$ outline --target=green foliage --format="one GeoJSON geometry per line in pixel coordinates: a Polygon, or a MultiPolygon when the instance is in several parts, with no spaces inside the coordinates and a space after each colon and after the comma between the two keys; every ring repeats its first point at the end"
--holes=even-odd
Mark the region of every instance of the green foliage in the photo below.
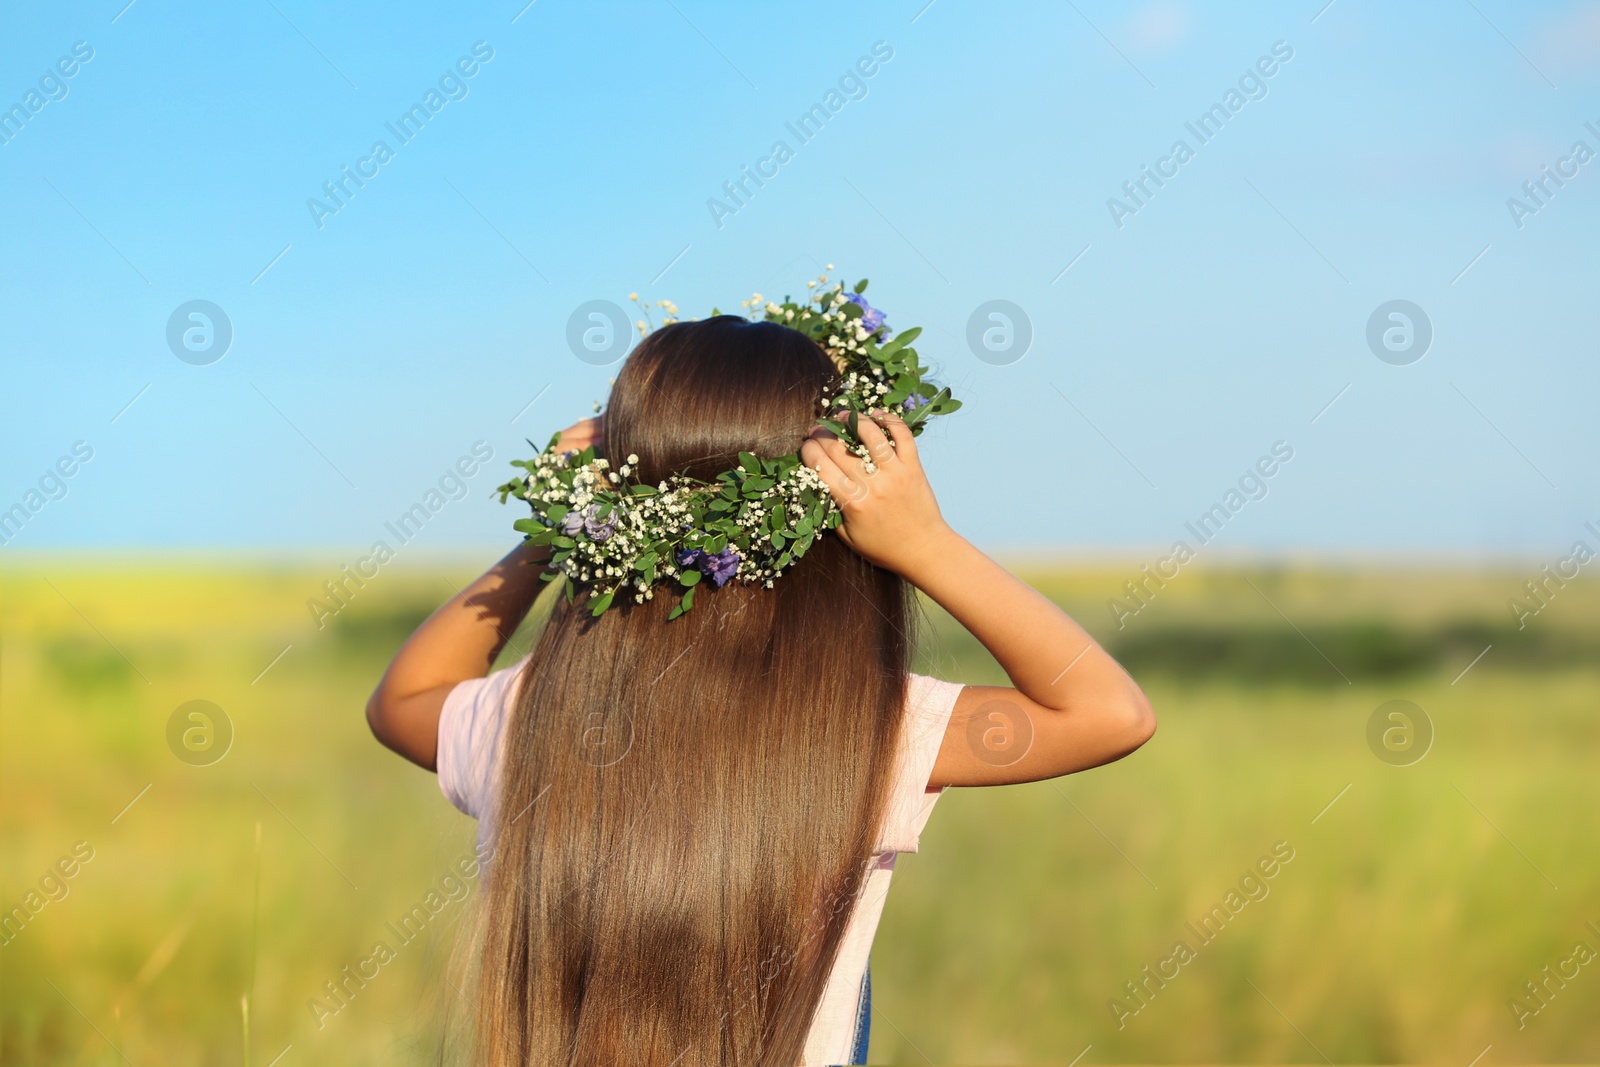
{"type": "Polygon", "coordinates": [[[1509,622],[1498,624],[1474,620],[1454,620],[1426,627],[1406,626],[1371,618],[1305,623],[1299,631],[1266,621],[1224,624],[1156,623],[1132,626],[1105,639],[1106,648],[1136,676],[1158,673],[1181,679],[1235,679],[1248,684],[1325,684],[1345,679],[1396,680],[1444,670],[1451,664],[1464,664],[1491,646],[1497,663],[1533,670],[1600,662],[1600,633],[1549,628],[1520,629],[1509,622]]]}

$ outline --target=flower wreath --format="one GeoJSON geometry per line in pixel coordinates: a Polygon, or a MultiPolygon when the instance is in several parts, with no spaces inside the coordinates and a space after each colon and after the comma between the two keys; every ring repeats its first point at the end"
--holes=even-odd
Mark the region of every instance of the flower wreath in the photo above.
{"type": "MultiPolygon", "coordinates": [[[[501,503],[513,495],[530,503],[532,516],[514,523],[527,542],[553,549],[542,580],[566,576],[569,602],[577,585],[588,590],[591,615],[602,615],[630,586],[636,603],[653,598],[655,584],[674,579],[683,593],[669,620],[692,609],[696,590],[708,578],[716,588],[735,578],[768,587],[826,531],[836,528],[843,518],[820,476],[794,453],[769,459],[742,451],[739,466],[706,482],[675,474],[655,485],[634,482],[636,455],[614,468],[591,447],[557,453],[558,432],[534,459],[512,461],[527,473],[497,488],[501,503]]],[[[912,327],[892,337],[882,312],[867,303],[865,278],[850,292],[824,274],[806,284],[813,292],[802,302],[771,303],[757,293],[742,304],[751,315],[798,330],[823,346],[842,376],[835,395],[819,397],[818,422],[837,435],[873,469],[857,430],[859,416],[878,408],[897,408],[913,434],[920,433],[927,419],[961,407],[948,390],[923,380],[926,372],[910,344],[922,331],[912,327]],[[843,410],[843,421],[824,416],[843,410]]],[[[676,306],[663,299],[664,324],[675,322],[676,306]]],[[[651,328],[643,320],[637,324],[642,336],[651,328]]]]}

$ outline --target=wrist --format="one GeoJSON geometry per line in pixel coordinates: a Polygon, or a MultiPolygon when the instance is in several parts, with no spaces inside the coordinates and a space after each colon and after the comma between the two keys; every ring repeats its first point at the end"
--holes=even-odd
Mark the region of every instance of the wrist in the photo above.
{"type": "Polygon", "coordinates": [[[895,568],[902,578],[921,589],[927,591],[927,585],[949,566],[951,560],[958,558],[963,551],[971,548],[970,544],[948,525],[941,522],[937,528],[927,532],[905,556],[902,564],[895,568]]]}

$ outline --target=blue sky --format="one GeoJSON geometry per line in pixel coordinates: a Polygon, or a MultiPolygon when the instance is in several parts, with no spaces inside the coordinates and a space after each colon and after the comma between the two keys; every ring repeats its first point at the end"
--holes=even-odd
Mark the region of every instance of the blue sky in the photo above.
{"type": "Polygon", "coordinates": [[[921,351],[968,404],[923,436],[929,466],[952,524],[986,547],[1166,548],[1281,440],[1294,452],[1213,541],[1226,550],[1563,553],[1600,515],[1596,430],[1600,160],[1574,161],[1575,141],[1600,152],[1600,5],[1493,1],[1412,5],[1135,2],[739,5],[690,0],[595,4],[317,5],[291,0],[213,6],[118,0],[8,9],[0,39],[0,108],[24,107],[0,146],[0,193],[8,207],[0,261],[0,349],[4,362],[0,507],[44,501],[8,539],[8,551],[89,547],[363,550],[480,441],[494,453],[417,538],[427,550],[508,546],[515,514],[488,499],[513,457],[590,410],[615,371],[578,360],[565,343],[568,316],[586,300],[667,297],[694,315],[750,294],[795,292],[828,261],[871,284],[893,327],[925,326],[921,351]],[[1397,298],[1421,307],[1434,333],[1425,356],[1401,366],[1378,359],[1365,338],[1374,309],[1397,298]],[[966,342],[970,316],[994,298],[1020,306],[1034,332],[1029,352],[1004,366],[979,359],[966,342]],[[195,366],[168,347],[167,320],[195,299],[221,307],[233,334],[222,359],[195,366]],[[793,156],[733,214],[716,219],[707,202],[784,140],[793,156]],[[1275,51],[1283,58],[1204,144],[1186,128],[1275,51]],[[321,226],[306,204],[347,166],[377,169],[321,226]],[[1107,201],[1158,164],[1177,172],[1119,221],[1107,201]],[[843,106],[803,145],[787,127],[844,79],[843,106]],[[1570,173],[1519,221],[1507,206],[1546,166],[1570,173]],[[408,143],[386,129],[433,88],[441,105],[408,143]],[[49,474],[79,441],[94,453],[59,482],[49,474]],[[848,80],[878,46],[872,77],[848,80]],[[382,139],[393,158],[362,164],[382,139]],[[1183,139],[1193,158],[1162,164],[1183,139]]]}

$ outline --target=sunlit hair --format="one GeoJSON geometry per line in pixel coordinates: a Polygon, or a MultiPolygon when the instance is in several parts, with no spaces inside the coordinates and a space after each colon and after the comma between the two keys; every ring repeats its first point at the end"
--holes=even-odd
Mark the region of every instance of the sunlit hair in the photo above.
{"type": "MultiPolygon", "coordinates": [[[[475,1062],[493,1067],[641,1064],[681,1067],[795,1067],[878,837],[893,752],[900,739],[914,603],[903,580],[868,563],[828,534],[772,589],[738,583],[704,591],[693,612],[669,623],[672,596],[628,604],[596,619],[562,599],[537,638],[506,730],[494,848],[480,913],[475,1062]]],[[[675,472],[708,479],[737,465],[740,450],[775,456],[797,450],[837,372],[817,344],[784,326],[723,316],[662,327],[644,340],[621,369],[606,409],[606,454],[638,457],[638,478],[653,483],[675,472]]]]}

